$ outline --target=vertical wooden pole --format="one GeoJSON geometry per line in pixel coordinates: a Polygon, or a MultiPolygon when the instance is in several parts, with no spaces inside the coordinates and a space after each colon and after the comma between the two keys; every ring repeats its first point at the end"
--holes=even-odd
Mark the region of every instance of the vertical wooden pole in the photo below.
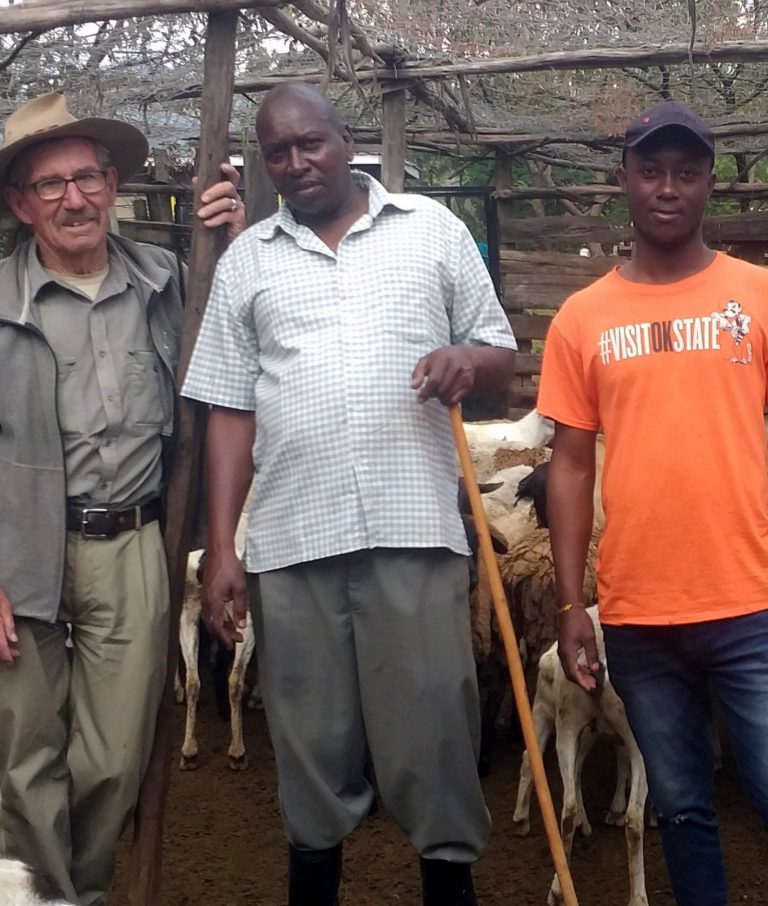
{"type": "Polygon", "coordinates": [[[389,88],[385,84],[383,98],[382,139],[382,157],[381,180],[386,189],[391,192],[403,192],[405,183],[406,135],[406,91],[401,88],[389,88]]]}
{"type": "MultiPolygon", "coordinates": [[[[171,730],[174,703],[173,678],[177,659],[179,619],[183,597],[190,536],[199,480],[201,450],[205,424],[205,407],[180,398],[177,410],[176,447],[167,493],[165,536],[171,595],[171,612],[167,677],[157,722],[153,752],[142,784],[134,822],[134,836],[130,863],[129,906],[160,906],[163,824],[170,780],[171,730]]],[[[232,98],[237,10],[209,14],[207,27],[202,104],[201,142],[197,158],[197,183],[194,206],[199,206],[199,195],[204,188],[221,179],[220,163],[228,159],[228,130],[232,98]]],[[[182,331],[181,355],[177,370],[177,382],[181,385],[192,352],[204,311],[217,259],[226,245],[226,228],[211,230],[196,224],[193,234],[189,267],[188,291],[182,331]]]]}
{"type": "Polygon", "coordinates": [[[555,869],[560,882],[564,906],[579,906],[546,775],[528,696],[521,658],[503,586],[498,562],[494,553],[486,514],[482,501],[459,407],[455,405],[450,408],[451,425],[478,536],[480,552],[489,582],[495,614],[507,658],[510,678],[535,788],[555,869]]]}
{"type": "Polygon", "coordinates": [[[498,297],[502,300],[502,286],[500,266],[500,236],[498,214],[498,200],[492,192],[487,192],[484,196],[483,201],[486,226],[486,236],[489,259],[489,269],[498,297]]]}
{"type": "MultiPolygon", "coordinates": [[[[171,196],[159,193],[148,193],[147,200],[149,211],[149,219],[156,222],[172,223],[174,219],[172,211],[171,196]]],[[[168,170],[169,153],[162,149],[154,149],[153,154],[155,161],[155,171],[154,176],[156,181],[168,183],[171,179],[168,170]]]]}
{"type": "Polygon", "coordinates": [[[243,146],[243,151],[246,213],[249,226],[268,217],[277,211],[278,205],[276,192],[269,176],[258,144],[252,141],[246,141],[243,146]]]}
{"type": "MultiPolygon", "coordinates": [[[[499,214],[499,207],[503,205],[506,211],[510,211],[515,203],[512,199],[501,199],[495,198],[494,203],[494,218],[493,223],[499,256],[499,294],[503,305],[504,301],[504,269],[500,253],[503,248],[515,248],[512,244],[506,242],[501,230],[499,214]]],[[[494,184],[496,191],[512,188],[514,184],[513,159],[508,152],[501,150],[495,150],[494,184]]],[[[530,378],[514,375],[505,390],[504,417],[508,416],[509,409],[516,406],[516,392],[530,386],[530,378]]],[[[518,339],[518,351],[522,353],[530,353],[532,349],[531,339],[518,339]]],[[[491,238],[489,231],[489,250],[491,238]]]]}

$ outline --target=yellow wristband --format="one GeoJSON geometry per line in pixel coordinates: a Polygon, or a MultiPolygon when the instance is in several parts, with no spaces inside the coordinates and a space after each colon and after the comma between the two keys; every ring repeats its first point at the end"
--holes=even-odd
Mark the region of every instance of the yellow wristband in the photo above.
{"type": "Polygon", "coordinates": [[[576,602],[574,603],[568,603],[558,608],[558,614],[563,614],[568,612],[575,608],[584,607],[583,602],[576,602]]]}

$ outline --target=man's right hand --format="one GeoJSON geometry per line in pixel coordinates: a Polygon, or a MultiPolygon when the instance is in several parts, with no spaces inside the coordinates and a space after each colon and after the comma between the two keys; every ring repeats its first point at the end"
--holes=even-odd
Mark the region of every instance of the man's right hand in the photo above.
{"type": "Polygon", "coordinates": [[[601,667],[598,654],[596,636],[593,622],[583,606],[576,606],[560,615],[558,645],[558,653],[567,678],[588,692],[592,692],[597,688],[601,667]],[[579,654],[583,648],[586,658],[586,665],[579,662],[579,654]]]}
{"type": "Polygon", "coordinates": [[[243,640],[242,630],[246,627],[247,613],[247,602],[245,572],[233,548],[232,552],[217,553],[207,550],[202,592],[202,612],[206,628],[217,636],[227,649],[233,649],[236,643],[243,640]],[[226,605],[232,601],[233,616],[228,613],[226,605]]]}
{"type": "Polygon", "coordinates": [[[18,640],[15,629],[15,624],[12,611],[11,604],[4,592],[0,588],[0,662],[13,663],[15,657],[19,656],[19,652],[16,648],[12,647],[18,640]]]}

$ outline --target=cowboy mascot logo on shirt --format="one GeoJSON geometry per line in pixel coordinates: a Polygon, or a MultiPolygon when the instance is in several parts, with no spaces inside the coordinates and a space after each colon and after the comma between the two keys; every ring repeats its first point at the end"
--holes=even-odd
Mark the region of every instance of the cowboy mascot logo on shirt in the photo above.
{"type": "Polygon", "coordinates": [[[751,316],[744,314],[742,304],[734,300],[729,300],[721,311],[715,312],[711,316],[714,323],[718,325],[721,332],[729,334],[732,339],[731,348],[732,354],[727,357],[729,362],[742,364],[749,364],[752,360],[752,346],[750,342],[742,343],[750,332],[751,316]]]}

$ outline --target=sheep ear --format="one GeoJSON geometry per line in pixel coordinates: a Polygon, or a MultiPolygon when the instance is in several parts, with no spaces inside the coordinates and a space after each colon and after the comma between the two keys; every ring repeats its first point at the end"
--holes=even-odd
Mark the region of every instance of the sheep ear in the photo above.
{"type": "Polygon", "coordinates": [[[479,489],[481,494],[487,494],[499,489],[504,485],[504,481],[496,481],[498,482],[479,483],[479,489]]]}
{"type": "Polygon", "coordinates": [[[493,548],[495,553],[500,554],[504,554],[508,553],[508,546],[507,541],[503,534],[496,529],[493,525],[489,525],[489,526],[493,548]]]}

